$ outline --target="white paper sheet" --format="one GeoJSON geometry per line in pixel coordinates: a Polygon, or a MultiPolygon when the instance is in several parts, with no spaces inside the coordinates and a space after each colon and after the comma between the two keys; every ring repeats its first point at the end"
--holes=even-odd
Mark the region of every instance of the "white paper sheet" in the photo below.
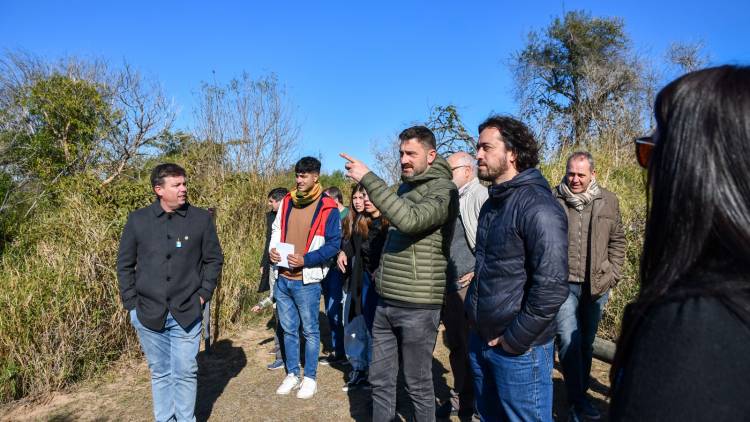
{"type": "Polygon", "coordinates": [[[294,254],[294,244],[284,243],[281,242],[276,245],[276,249],[281,256],[281,259],[277,265],[279,267],[290,268],[288,261],[287,255],[294,254]]]}

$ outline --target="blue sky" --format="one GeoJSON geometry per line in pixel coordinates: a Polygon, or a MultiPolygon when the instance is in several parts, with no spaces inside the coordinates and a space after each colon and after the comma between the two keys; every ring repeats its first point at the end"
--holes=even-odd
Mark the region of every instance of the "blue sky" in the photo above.
{"type": "Polygon", "coordinates": [[[201,81],[216,79],[223,82],[247,70],[252,76],[275,72],[286,87],[303,130],[299,155],[323,155],[325,172],[344,167],[337,152],[346,151],[371,163],[370,145],[374,140],[383,142],[408,125],[425,120],[431,105],[456,103],[469,129],[474,129],[491,112],[515,113],[511,76],[506,64],[511,54],[521,48],[529,31],[541,28],[565,11],[583,9],[597,16],[621,16],[637,51],[655,61],[663,60],[664,51],[672,41],[693,42],[702,40],[713,63],[750,63],[750,4],[747,0],[683,1],[610,1],[462,2],[425,1],[405,2],[251,2],[139,1],[117,2],[95,1],[0,1],[0,49],[24,50],[51,60],[67,55],[104,59],[116,65],[126,60],[147,75],[158,78],[179,108],[177,127],[191,129],[192,109],[201,81]]]}

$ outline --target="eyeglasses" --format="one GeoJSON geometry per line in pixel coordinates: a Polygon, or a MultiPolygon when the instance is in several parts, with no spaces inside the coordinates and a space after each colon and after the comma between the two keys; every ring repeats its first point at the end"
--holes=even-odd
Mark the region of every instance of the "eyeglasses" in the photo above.
{"type": "Polygon", "coordinates": [[[460,166],[451,167],[451,171],[455,171],[457,169],[465,167],[471,167],[467,165],[458,165],[460,166]]]}
{"type": "Polygon", "coordinates": [[[644,168],[648,168],[653,150],[655,146],[653,136],[646,136],[644,137],[640,137],[635,139],[635,151],[637,160],[639,165],[644,168]]]}

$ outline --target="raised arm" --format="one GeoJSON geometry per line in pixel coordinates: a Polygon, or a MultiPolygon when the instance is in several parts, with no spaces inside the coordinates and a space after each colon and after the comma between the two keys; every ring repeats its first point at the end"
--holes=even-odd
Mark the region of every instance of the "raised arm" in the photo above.
{"type": "Polygon", "coordinates": [[[392,191],[383,180],[370,171],[360,181],[367,191],[370,200],[392,224],[401,232],[414,235],[433,230],[442,225],[447,221],[451,213],[451,206],[457,206],[457,191],[454,185],[448,180],[439,180],[417,203],[402,198],[392,191]]]}

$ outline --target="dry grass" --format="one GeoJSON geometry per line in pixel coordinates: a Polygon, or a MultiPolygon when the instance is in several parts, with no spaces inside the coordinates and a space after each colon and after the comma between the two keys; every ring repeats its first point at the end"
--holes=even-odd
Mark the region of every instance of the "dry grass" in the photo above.
{"type": "MultiPolygon", "coordinates": [[[[43,208],[21,227],[18,240],[7,246],[0,259],[0,403],[55,391],[96,374],[124,355],[138,353],[139,347],[120,304],[115,271],[116,254],[120,235],[129,212],[153,201],[146,177],[122,178],[103,189],[95,176],[79,176],[63,183],[55,205],[43,208]]],[[[266,194],[274,186],[291,186],[291,175],[282,175],[269,180],[245,175],[224,175],[204,160],[188,158],[188,175],[197,175],[190,179],[190,197],[193,205],[217,208],[217,226],[225,257],[224,272],[212,305],[220,334],[245,326],[253,317],[245,310],[257,302],[258,267],[263,238],[266,194]]],[[[637,271],[645,213],[642,173],[634,164],[629,153],[594,152],[598,165],[600,183],[619,195],[628,243],[624,279],[615,290],[600,328],[600,335],[612,339],[617,335],[623,306],[637,294],[637,271]]],[[[561,179],[565,165],[565,153],[550,159],[541,168],[553,186],[561,179]]],[[[339,173],[322,179],[324,186],[337,185],[342,187],[348,200],[349,185],[339,173]]]]}
{"type": "MultiPolygon", "coordinates": [[[[57,390],[97,373],[124,354],[137,353],[139,347],[120,304],[115,269],[116,255],[121,232],[129,212],[153,201],[146,179],[121,180],[102,189],[95,178],[79,177],[66,183],[59,193],[57,204],[36,214],[23,227],[19,240],[8,246],[0,260],[0,403],[57,390]]],[[[201,207],[215,207],[217,211],[217,227],[225,256],[223,276],[213,300],[214,321],[218,320],[219,333],[251,318],[241,311],[257,301],[258,268],[263,239],[266,196],[271,187],[289,185],[290,178],[261,179],[237,175],[221,178],[209,177],[207,172],[203,177],[191,178],[191,203],[201,207]]]]}

